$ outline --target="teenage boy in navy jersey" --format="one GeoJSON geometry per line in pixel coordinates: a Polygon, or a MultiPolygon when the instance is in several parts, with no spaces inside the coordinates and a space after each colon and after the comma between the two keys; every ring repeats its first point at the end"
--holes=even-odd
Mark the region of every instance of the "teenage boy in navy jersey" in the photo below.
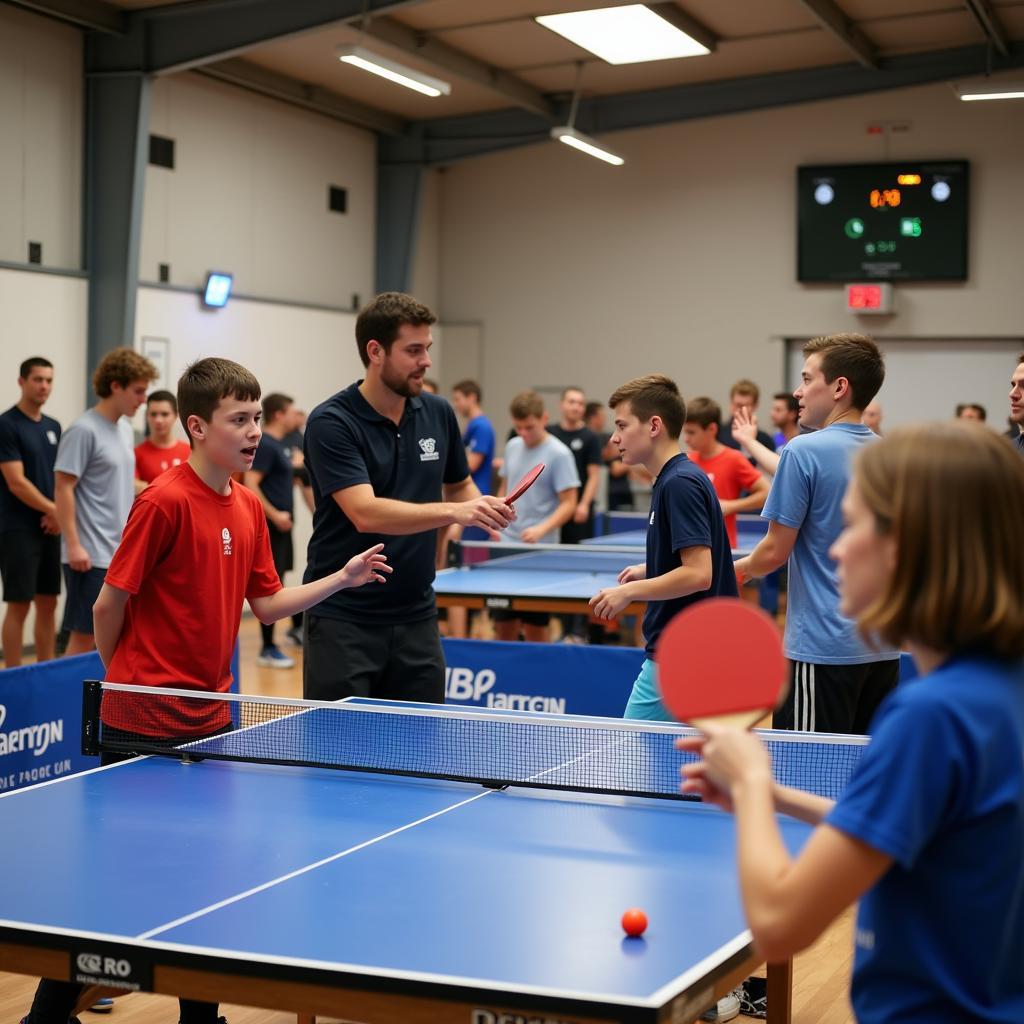
{"type": "Polygon", "coordinates": [[[643,623],[646,656],[624,712],[627,718],[672,721],[659,696],[653,653],[661,633],[671,618],[688,606],[707,598],[739,594],[720,502],[707,475],[680,451],[679,440],[685,418],[685,406],[677,385],[666,376],[657,374],[635,379],[616,390],[607,403],[614,413],[615,430],[611,439],[627,465],[643,465],[654,477],[645,563],[626,567],[619,576],[619,586],[603,589],[589,601],[597,617],[613,619],[633,601],[648,601],[643,623]]]}
{"type": "MultiPolygon", "coordinates": [[[[247,369],[229,360],[209,358],[190,365],[178,383],[178,408],[193,450],[188,462],[162,473],[136,500],[93,610],[96,642],[108,680],[148,686],[166,686],[227,693],[232,681],[230,665],[244,599],[263,623],[288,616],[342,589],[383,580],[390,570],[380,544],[351,558],[343,568],[306,585],[284,589],[274,568],[263,510],[256,496],[231,478],[251,468],[261,436],[260,384],[247,369]]],[[[231,725],[218,701],[209,701],[209,708],[183,707],[171,698],[142,702],[134,695],[109,692],[101,712],[105,733],[142,735],[172,741],[205,736],[231,725]]],[[[43,979],[24,1024],[67,1024],[87,986],[43,979]]],[[[217,1024],[217,1004],[181,999],[180,1024],[217,1024]]],[[[107,754],[104,764],[124,759],[125,755],[107,754]]]]}

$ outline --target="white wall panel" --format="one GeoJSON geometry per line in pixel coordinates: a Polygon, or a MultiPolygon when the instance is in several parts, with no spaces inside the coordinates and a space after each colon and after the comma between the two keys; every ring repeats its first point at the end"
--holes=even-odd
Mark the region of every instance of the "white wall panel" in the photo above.
{"type": "Polygon", "coordinates": [[[81,258],[82,127],[83,115],[82,44],[80,31],[5,5],[0,5],[0,222],[0,261],[27,262],[28,241],[41,242],[44,266],[78,269],[81,258]]]}
{"type": "Polygon", "coordinates": [[[234,272],[236,291],[247,295],[348,308],[357,293],[363,302],[372,294],[374,270],[375,205],[375,140],[373,134],[192,74],[156,80],[153,99],[152,132],[175,139],[175,169],[148,167],[139,278],[145,281],[157,281],[159,263],[169,263],[173,284],[198,286],[210,268],[234,272]],[[348,212],[340,215],[326,209],[329,184],[348,189],[348,212]]]}

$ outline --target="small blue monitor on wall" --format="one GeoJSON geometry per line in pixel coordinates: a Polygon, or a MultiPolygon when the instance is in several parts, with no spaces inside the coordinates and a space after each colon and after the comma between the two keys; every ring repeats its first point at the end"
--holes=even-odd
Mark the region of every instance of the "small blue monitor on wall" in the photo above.
{"type": "Polygon", "coordinates": [[[231,293],[233,281],[233,275],[219,272],[208,272],[203,295],[203,305],[209,308],[221,308],[226,305],[231,293]]]}

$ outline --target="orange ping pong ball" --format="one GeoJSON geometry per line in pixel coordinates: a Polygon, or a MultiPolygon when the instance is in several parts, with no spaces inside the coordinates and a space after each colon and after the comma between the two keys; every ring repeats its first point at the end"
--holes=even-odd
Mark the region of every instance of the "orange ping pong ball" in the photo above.
{"type": "Polygon", "coordinates": [[[647,918],[644,912],[637,908],[630,908],[623,913],[621,921],[622,927],[626,934],[631,937],[640,937],[646,929],[648,924],[647,918]]]}

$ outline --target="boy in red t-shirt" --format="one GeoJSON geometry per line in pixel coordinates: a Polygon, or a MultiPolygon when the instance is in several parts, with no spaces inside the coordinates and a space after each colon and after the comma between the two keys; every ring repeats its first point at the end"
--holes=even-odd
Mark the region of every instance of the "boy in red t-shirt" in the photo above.
{"type": "MultiPolygon", "coordinates": [[[[188,462],[162,473],[136,500],[93,610],[96,642],[109,681],[223,692],[232,684],[230,665],[244,599],[263,623],[298,613],[343,588],[384,581],[391,569],[379,544],[352,558],[342,570],[305,585],[283,589],[273,562],[262,505],[253,493],[230,478],[251,468],[261,435],[260,384],[247,369],[229,360],[208,357],[190,366],[178,383],[180,417],[193,445],[188,462]]],[[[175,697],[141,703],[135,695],[108,690],[100,711],[106,734],[126,733],[170,740],[205,736],[230,726],[230,717],[217,701],[210,710],[175,697]]],[[[25,1024],[66,1024],[85,992],[85,985],[42,980],[25,1024]]],[[[180,1024],[217,1024],[217,1005],[181,999],[180,1024]]],[[[108,764],[125,758],[116,754],[102,758],[108,764]]]]}
{"type": "Polygon", "coordinates": [[[689,456],[709,477],[719,498],[731,547],[737,548],[737,534],[736,513],[741,512],[758,512],[763,508],[769,492],[769,483],[739,451],[728,447],[718,441],[718,431],[721,420],[721,410],[717,403],[706,397],[698,397],[687,403],[686,416],[683,432],[685,442],[689,449],[689,456]]]}
{"type": "MultiPolygon", "coordinates": [[[[151,393],[147,398],[146,418],[148,431],[147,439],[135,447],[136,471],[136,480],[148,485],[163,472],[188,461],[191,455],[190,444],[174,437],[174,427],[178,417],[177,399],[170,391],[159,390],[151,393]]],[[[137,483],[136,492],[140,492],[144,487],[137,483]]]]}

